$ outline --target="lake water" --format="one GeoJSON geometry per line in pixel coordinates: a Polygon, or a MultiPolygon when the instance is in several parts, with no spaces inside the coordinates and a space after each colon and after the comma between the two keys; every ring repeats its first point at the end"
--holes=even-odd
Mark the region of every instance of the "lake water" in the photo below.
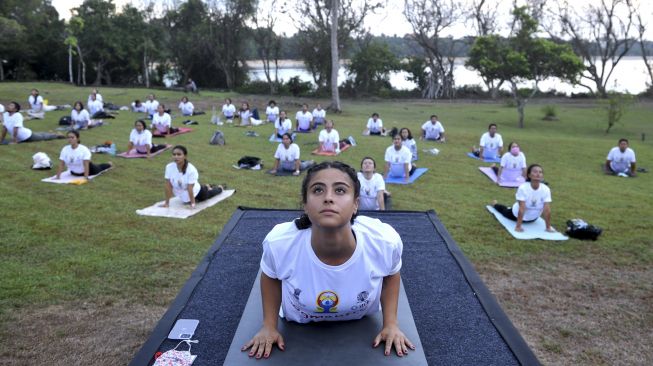
{"type": "MultiPolygon", "coordinates": [[[[608,89],[622,92],[626,91],[635,94],[645,91],[649,80],[645,65],[640,57],[624,57],[618,64],[609,80],[608,89]]],[[[301,61],[291,60],[282,60],[278,71],[279,79],[286,81],[295,76],[299,76],[302,81],[313,82],[312,76],[301,61]]],[[[471,85],[477,85],[484,87],[482,80],[477,72],[464,66],[465,58],[459,58],[455,60],[454,74],[456,86],[471,85]]],[[[539,83],[540,90],[545,91],[552,89],[569,94],[573,93],[588,92],[587,88],[580,86],[573,86],[569,83],[565,83],[556,78],[551,78],[539,83]]],[[[406,80],[407,73],[402,71],[390,73],[390,82],[395,89],[404,90],[410,90],[416,87],[414,83],[406,80]]],[[[259,61],[248,61],[250,80],[266,80],[262,66],[259,61]]],[[[346,67],[342,61],[339,73],[339,81],[342,83],[348,78],[346,67]]],[[[594,85],[585,78],[583,82],[588,85],[594,85]]],[[[525,82],[524,87],[531,86],[525,82]]],[[[507,89],[506,84],[502,88],[507,89]]]]}

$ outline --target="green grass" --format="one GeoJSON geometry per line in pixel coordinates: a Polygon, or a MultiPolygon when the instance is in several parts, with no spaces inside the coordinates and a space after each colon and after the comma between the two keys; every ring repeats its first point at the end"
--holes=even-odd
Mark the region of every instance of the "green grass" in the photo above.
{"type": "MultiPolygon", "coordinates": [[[[395,210],[435,210],[467,256],[475,263],[513,260],[536,261],[541,256],[583,258],[589,250],[617,266],[648,265],[653,261],[651,219],[653,207],[651,172],[632,180],[601,175],[600,165],[619,137],[629,137],[640,166],[653,168],[651,105],[633,105],[618,126],[605,136],[605,113],[594,103],[557,105],[558,122],[541,121],[540,105],[528,105],[524,130],[516,128],[516,111],[497,103],[402,101],[363,102],[346,100],[343,115],[330,115],[342,137],[353,135],[359,143],[339,158],[357,167],[364,156],[373,156],[380,165],[391,139],[359,135],[372,111],[380,113],[386,127],[409,127],[415,135],[429,115],[437,112],[447,132],[446,145],[418,141],[418,150],[435,147],[441,150],[439,156],[420,155],[419,165],[431,170],[412,186],[390,186],[395,210]],[[484,205],[493,199],[512,204],[515,191],[494,186],[477,171],[478,163],[464,155],[476,143],[491,121],[497,123],[506,144],[514,139],[520,143],[529,163],[542,163],[553,193],[553,226],[563,231],[567,219],[580,217],[605,229],[598,242],[570,242],[514,241],[485,210],[484,205]],[[642,133],[650,138],[646,141],[639,140],[642,133]]],[[[183,284],[237,207],[298,208],[301,179],[269,176],[261,172],[236,170],[231,167],[242,155],[260,156],[270,168],[276,145],[266,141],[273,129],[268,125],[255,128],[260,138],[245,137],[246,129],[224,126],[227,146],[212,146],[207,143],[216,126],[209,125],[211,103],[221,107],[224,96],[231,96],[237,103],[247,97],[204,91],[190,100],[210,113],[195,118],[200,122],[193,133],[174,137],[169,143],[187,145],[191,162],[199,169],[202,183],[226,183],[238,192],[231,198],[186,220],[141,217],[134,212],[164,198],[163,171],[170,159],[168,153],[150,160],[140,159],[127,160],[96,154],[94,162],[114,161],[116,169],[84,186],[68,186],[40,183],[41,179],[54,173],[29,170],[33,153],[43,151],[56,161],[64,140],[0,147],[0,259],[0,311],[4,320],[9,309],[28,309],[69,301],[93,301],[98,298],[121,299],[147,304],[166,304],[183,284]]],[[[0,103],[18,100],[25,108],[29,90],[36,86],[51,104],[71,104],[76,100],[86,101],[90,89],[51,83],[0,83],[0,103]]],[[[106,126],[82,132],[81,142],[89,147],[111,139],[124,151],[136,115],[123,111],[106,126]]],[[[105,100],[122,106],[149,93],[146,89],[100,89],[105,100]]],[[[50,112],[44,120],[26,121],[27,127],[37,131],[54,130],[60,117],[70,112],[50,112]]],[[[181,92],[157,91],[157,99],[176,110],[181,92]]],[[[297,138],[304,159],[315,146],[316,133],[297,138]]],[[[293,117],[300,100],[274,98],[293,117]]],[[[258,111],[264,111],[265,99],[256,96],[258,111]]],[[[172,121],[179,126],[181,117],[172,121]]],[[[311,106],[318,101],[308,100],[311,106]]]]}

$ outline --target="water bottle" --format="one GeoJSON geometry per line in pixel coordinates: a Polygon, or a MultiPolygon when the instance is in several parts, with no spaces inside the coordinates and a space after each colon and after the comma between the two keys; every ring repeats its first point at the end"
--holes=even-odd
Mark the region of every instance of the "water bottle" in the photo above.
{"type": "Polygon", "coordinates": [[[112,143],[110,147],[110,152],[109,150],[110,155],[115,156],[116,154],[116,144],[114,143],[112,143]]]}

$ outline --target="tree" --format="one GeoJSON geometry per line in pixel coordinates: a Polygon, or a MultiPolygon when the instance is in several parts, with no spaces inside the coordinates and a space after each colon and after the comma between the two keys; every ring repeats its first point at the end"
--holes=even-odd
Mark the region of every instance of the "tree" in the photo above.
{"type": "Polygon", "coordinates": [[[0,81],[5,81],[5,75],[3,63],[3,59],[12,59],[16,57],[18,53],[16,47],[16,46],[24,35],[24,27],[20,25],[17,21],[0,16],[0,33],[3,37],[0,37],[0,81]]]}
{"type": "Polygon", "coordinates": [[[330,39],[331,67],[331,104],[328,109],[336,113],[341,113],[342,111],[340,101],[338,85],[339,59],[338,38],[339,0],[332,0],[331,17],[330,39]]]}
{"type": "MultiPolygon", "coordinates": [[[[628,52],[634,44],[631,34],[633,26],[634,8],[631,0],[600,0],[586,6],[580,14],[575,8],[569,4],[567,0],[560,0],[555,16],[560,26],[558,32],[549,30],[549,34],[556,38],[569,40],[575,52],[580,55],[587,66],[587,73],[581,76],[593,83],[599,96],[603,98],[607,97],[607,84],[612,73],[620,61],[628,52]]],[[[580,83],[578,84],[595,93],[590,85],[580,83]]]]}
{"type": "Polygon", "coordinates": [[[582,61],[573,51],[569,45],[555,43],[549,40],[536,38],[538,23],[529,13],[527,7],[516,7],[513,11],[513,26],[509,38],[504,38],[494,35],[477,38],[472,47],[466,65],[474,68],[486,78],[505,80],[511,85],[511,93],[516,104],[519,117],[518,127],[523,128],[524,124],[524,109],[529,99],[533,97],[538,90],[538,82],[551,77],[557,77],[575,84],[584,68],[582,61]],[[519,83],[532,82],[530,89],[519,89],[519,83]]]}
{"type": "Polygon", "coordinates": [[[455,82],[453,73],[457,42],[451,38],[446,49],[442,40],[443,32],[458,22],[462,15],[461,4],[456,0],[405,0],[404,13],[413,30],[412,38],[416,41],[423,50],[427,61],[429,70],[426,88],[421,91],[424,98],[433,99],[444,97],[453,97],[455,92],[455,82]]]}
{"type": "Polygon", "coordinates": [[[351,60],[349,67],[349,73],[355,75],[354,84],[357,91],[375,94],[382,88],[390,88],[389,77],[389,73],[400,68],[399,61],[386,44],[375,41],[370,35],[360,40],[360,50],[351,60]]]}
{"type": "MultiPolygon", "coordinates": [[[[496,32],[498,27],[497,24],[497,9],[496,4],[488,4],[486,0],[473,0],[469,12],[470,19],[473,19],[473,23],[477,36],[487,36],[496,32]]],[[[496,99],[498,92],[504,81],[492,78],[488,79],[482,76],[482,79],[488,90],[493,100],[496,99]]]]}
{"type": "Polygon", "coordinates": [[[653,60],[649,59],[652,57],[649,52],[646,46],[646,41],[644,37],[648,24],[643,21],[640,9],[637,12],[637,24],[638,38],[638,42],[640,46],[641,54],[642,59],[645,65],[647,72],[649,76],[649,81],[648,85],[653,91],[653,60]]]}
{"type": "Polygon", "coordinates": [[[281,38],[275,33],[273,29],[277,20],[276,12],[277,8],[276,0],[271,0],[267,7],[266,11],[256,14],[252,17],[252,21],[255,27],[252,31],[257,50],[258,55],[262,62],[264,71],[270,90],[270,94],[275,94],[278,83],[278,62],[281,49],[281,38]],[[271,62],[274,62],[274,80],[272,79],[271,68],[271,62]]]}
{"type": "MultiPolygon", "coordinates": [[[[80,47],[78,35],[82,34],[84,27],[84,19],[74,16],[69,19],[66,29],[67,36],[64,42],[68,46],[69,56],[69,62],[73,62],[71,57],[75,52],[78,57],[78,68],[77,83],[86,86],[86,64],[84,60],[82,51],[80,47]],[[74,46],[75,50],[72,49],[74,46]]],[[[69,65],[69,71],[71,71],[73,65],[69,65]]]]}

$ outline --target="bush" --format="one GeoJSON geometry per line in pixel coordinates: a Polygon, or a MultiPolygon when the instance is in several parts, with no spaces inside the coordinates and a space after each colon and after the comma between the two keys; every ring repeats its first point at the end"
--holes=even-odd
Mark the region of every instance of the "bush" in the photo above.
{"type": "Polygon", "coordinates": [[[555,105],[546,105],[541,108],[541,110],[544,115],[543,119],[546,120],[557,120],[557,109],[555,105]]]}
{"type": "Polygon", "coordinates": [[[286,84],[287,89],[292,95],[296,97],[300,95],[305,95],[312,91],[313,87],[312,82],[304,82],[300,80],[299,76],[295,76],[290,79],[286,84]]]}
{"type": "Polygon", "coordinates": [[[607,99],[602,100],[601,103],[603,104],[606,111],[607,115],[608,126],[606,130],[606,135],[613,126],[619,122],[629,106],[633,104],[635,101],[634,97],[630,93],[623,94],[615,92],[608,93],[607,99]]]}
{"type": "Polygon", "coordinates": [[[258,80],[254,80],[235,88],[238,93],[245,94],[269,94],[270,89],[268,84],[266,81],[258,80]]]}

